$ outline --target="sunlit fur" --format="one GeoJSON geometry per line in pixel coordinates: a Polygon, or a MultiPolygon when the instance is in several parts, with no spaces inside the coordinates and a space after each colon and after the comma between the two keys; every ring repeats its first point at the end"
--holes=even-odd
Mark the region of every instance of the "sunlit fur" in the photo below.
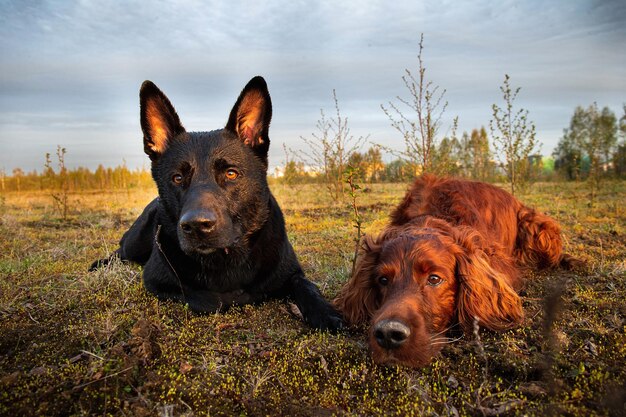
{"type": "Polygon", "coordinates": [[[377,363],[399,363],[410,366],[425,366],[441,348],[452,340],[448,336],[450,329],[456,327],[470,335],[476,323],[493,331],[501,331],[519,324],[523,319],[521,300],[517,293],[521,285],[520,270],[529,267],[571,267],[579,261],[563,253],[559,225],[551,218],[527,207],[502,189],[484,183],[425,175],[415,181],[402,202],[391,214],[391,222],[378,237],[365,236],[354,274],[341,291],[335,302],[351,326],[370,324],[370,348],[377,363]],[[377,342],[372,330],[377,323],[390,319],[398,320],[410,328],[410,335],[406,342],[394,349],[383,348],[377,342]],[[429,285],[427,279],[434,274],[444,279],[438,286],[429,285]],[[387,279],[386,285],[381,285],[380,276],[387,279]]]}

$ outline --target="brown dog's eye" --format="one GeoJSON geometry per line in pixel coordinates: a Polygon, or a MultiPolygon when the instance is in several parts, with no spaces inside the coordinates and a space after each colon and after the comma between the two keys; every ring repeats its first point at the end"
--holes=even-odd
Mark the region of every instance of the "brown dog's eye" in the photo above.
{"type": "Polygon", "coordinates": [[[182,184],[183,180],[183,176],[180,174],[174,174],[172,177],[172,182],[177,185],[178,185],[182,184]]]}
{"type": "Polygon", "coordinates": [[[435,274],[428,276],[427,283],[430,287],[431,286],[435,287],[441,284],[444,280],[440,277],[437,275],[433,275],[435,274]]]}
{"type": "Polygon", "coordinates": [[[232,169],[228,169],[225,174],[226,179],[231,180],[231,181],[236,179],[239,177],[239,173],[236,170],[232,169]]]}
{"type": "Polygon", "coordinates": [[[387,277],[382,276],[378,278],[378,282],[381,286],[385,286],[388,285],[389,281],[387,277]]]}

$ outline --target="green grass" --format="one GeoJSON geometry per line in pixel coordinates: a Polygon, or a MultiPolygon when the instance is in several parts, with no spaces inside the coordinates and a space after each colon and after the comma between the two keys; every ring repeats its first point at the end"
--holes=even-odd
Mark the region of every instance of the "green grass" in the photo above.
{"type": "MultiPolygon", "coordinates": [[[[49,193],[8,193],[0,199],[0,415],[313,415],[621,415],[624,411],[626,375],[626,182],[607,183],[593,208],[587,204],[587,192],[581,183],[549,183],[536,185],[522,200],[558,219],[563,226],[567,251],[588,261],[589,270],[578,273],[555,271],[531,275],[523,295],[526,319],[522,327],[503,333],[480,332],[483,354],[474,338],[468,336],[446,347],[430,366],[420,369],[376,366],[371,360],[363,332],[355,331],[334,335],[311,331],[292,313],[289,304],[276,301],[257,306],[240,307],[223,314],[196,317],[181,304],[159,302],[142,289],[139,267],[117,263],[94,273],[86,273],[90,262],[114,250],[120,236],[154,195],[154,190],[71,194],[69,220],[61,221],[49,193]],[[550,332],[544,330],[546,311],[556,311],[550,332]]],[[[334,297],[349,275],[354,246],[350,206],[332,203],[314,184],[288,188],[278,184],[272,188],[285,213],[289,236],[309,278],[316,282],[328,298],[334,297]]],[[[385,225],[389,211],[399,202],[407,186],[403,184],[369,185],[371,191],[360,195],[365,233],[377,233],[385,225]]]]}

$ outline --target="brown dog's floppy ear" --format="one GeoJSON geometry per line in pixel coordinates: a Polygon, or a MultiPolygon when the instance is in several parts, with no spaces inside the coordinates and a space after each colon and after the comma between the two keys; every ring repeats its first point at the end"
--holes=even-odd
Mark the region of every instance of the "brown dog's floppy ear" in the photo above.
{"type": "Polygon", "coordinates": [[[378,264],[381,247],[372,237],[366,236],[363,240],[358,259],[353,276],[349,280],[343,287],[338,296],[332,303],[341,311],[344,318],[349,325],[355,326],[367,323],[373,314],[379,307],[379,302],[377,290],[374,285],[373,275],[378,264]]]}
{"type": "Polygon", "coordinates": [[[140,120],[142,129],[144,136],[144,151],[154,162],[166,149],[170,140],[175,136],[183,132],[184,129],[174,108],[167,97],[155,84],[147,79],[142,85],[140,91],[140,120]]]}
{"type": "Polygon", "coordinates": [[[266,159],[269,146],[269,138],[268,134],[272,113],[272,105],[266,82],[262,77],[256,76],[250,80],[244,88],[231,111],[226,127],[226,129],[237,135],[245,144],[253,148],[256,154],[266,159]]]}
{"type": "Polygon", "coordinates": [[[512,327],[520,323],[524,317],[520,298],[511,284],[517,281],[517,270],[512,262],[505,254],[490,247],[480,234],[472,229],[461,226],[457,226],[454,231],[459,250],[456,255],[457,265],[457,278],[459,282],[459,291],[457,309],[458,320],[466,332],[471,333],[476,318],[480,325],[494,331],[501,331],[512,327]]]}

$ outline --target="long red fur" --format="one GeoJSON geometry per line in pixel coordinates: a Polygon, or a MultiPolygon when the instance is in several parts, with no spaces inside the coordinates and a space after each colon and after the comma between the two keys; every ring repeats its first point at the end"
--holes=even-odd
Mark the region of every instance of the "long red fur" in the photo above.
{"type": "Polygon", "coordinates": [[[475,322],[493,331],[501,331],[517,325],[524,319],[521,301],[517,293],[522,284],[521,270],[527,268],[573,267],[581,262],[562,252],[561,229],[555,220],[526,206],[504,190],[486,183],[424,175],[415,181],[391,216],[391,221],[378,237],[365,236],[354,273],[334,301],[350,325],[374,324],[389,318],[401,320],[411,328],[411,340],[393,352],[379,347],[370,331],[370,346],[376,362],[397,362],[411,366],[421,366],[427,364],[443,343],[432,342],[457,324],[467,333],[472,333],[475,322]],[[428,268],[434,268],[446,276],[445,285],[432,288],[424,284],[428,268]],[[382,275],[388,275],[391,283],[383,289],[377,280],[382,275]]]}

